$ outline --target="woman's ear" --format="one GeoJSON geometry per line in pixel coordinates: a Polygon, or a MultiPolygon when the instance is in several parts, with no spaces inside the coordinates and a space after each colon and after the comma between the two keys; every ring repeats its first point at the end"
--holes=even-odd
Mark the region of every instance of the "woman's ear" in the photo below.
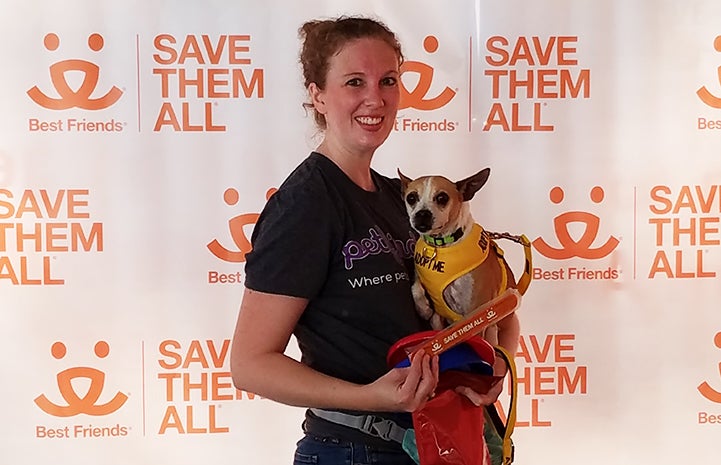
{"type": "Polygon", "coordinates": [[[313,105],[316,111],[321,114],[326,114],[325,101],[323,91],[318,87],[316,83],[313,82],[308,85],[308,91],[313,105]]]}

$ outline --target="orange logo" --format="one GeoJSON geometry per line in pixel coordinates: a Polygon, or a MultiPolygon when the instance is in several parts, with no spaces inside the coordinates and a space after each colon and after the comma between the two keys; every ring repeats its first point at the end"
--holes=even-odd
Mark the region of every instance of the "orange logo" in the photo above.
{"type": "MultiPolygon", "coordinates": [[[[721,403],[721,393],[713,388],[711,386],[708,382],[704,381],[697,388],[700,393],[706,398],[712,401],[717,403],[721,403]]],[[[717,347],[721,349],[721,331],[715,335],[714,339],[714,343],[717,347]]],[[[721,363],[719,363],[719,373],[721,377],[721,363]]]]}
{"type": "MultiPolygon", "coordinates": [[[[104,404],[98,404],[104,385],[105,373],[94,368],[86,367],[72,367],[57,374],[57,381],[59,390],[67,405],[57,405],[48,400],[44,394],[39,396],[34,400],[37,406],[50,415],[61,417],[68,417],[77,415],[81,413],[96,416],[106,415],[116,411],[127,401],[127,396],[119,392],[108,402],[104,404]],[[82,398],[73,388],[72,380],[82,378],[88,379],[90,384],[85,394],[82,398]]],[[[61,342],[57,342],[52,345],[51,350],[52,356],[60,361],[67,353],[66,345],[61,342]]],[[[109,345],[104,341],[98,341],[93,349],[98,358],[106,358],[109,353],[109,345]]]]}
{"type": "MultiPolygon", "coordinates": [[[[255,225],[259,217],[259,213],[246,213],[235,216],[229,220],[229,227],[233,241],[238,249],[237,251],[229,250],[225,247],[216,239],[207,244],[207,248],[217,257],[227,262],[240,263],[245,261],[246,254],[250,252],[252,247],[245,230],[245,226],[255,225]]],[[[236,205],[239,200],[239,194],[237,190],[233,188],[228,188],[224,193],[223,197],[226,204],[230,206],[236,205]]],[[[278,189],[272,188],[266,192],[266,200],[270,198],[278,189]]]]}
{"type": "MultiPolygon", "coordinates": [[[[706,104],[714,108],[721,108],[721,98],[714,95],[704,86],[697,90],[697,94],[702,101],[706,104]]],[[[714,41],[714,48],[716,51],[721,52],[721,36],[717,36],[714,41]]],[[[721,66],[717,70],[717,77],[720,84],[721,82],[721,66]]]]}
{"type": "MultiPolygon", "coordinates": [[[[540,236],[531,243],[540,253],[549,258],[558,260],[576,257],[587,259],[600,259],[610,254],[617,246],[619,242],[613,235],[600,247],[592,248],[593,243],[597,237],[599,230],[600,218],[588,212],[576,211],[570,211],[561,214],[554,218],[554,227],[557,238],[561,245],[560,249],[548,245],[540,236]],[[569,231],[569,225],[575,222],[583,224],[585,228],[579,240],[574,240],[569,231]]],[[[564,197],[564,191],[557,186],[551,189],[549,197],[554,204],[560,204],[564,197]]],[[[590,191],[591,200],[595,203],[601,203],[606,195],[601,187],[597,186],[590,191]]]]}
{"type": "MultiPolygon", "coordinates": [[[[416,73],[418,77],[418,81],[415,87],[412,91],[408,91],[401,80],[401,94],[399,110],[410,108],[421,110],[434,110],[440,108],[449,103],[456,93],[453,89],[447,87],[437,96],[430,98],[426,98],[430,89],[433,80],[434,68],[426,63],[415,61],[405,61],[401,66],[400,70],[402,75],[409,73],[416,73]]],[[[435,36],[429,35],[424,39],[423,44],[425,51],[431,54],[436,52],[438,48],[438,41],[435,36]]]]}
{"type": "MultiPolygon", "coordinates": [[[[68,59],[56,63],[50,66],[50,75],[52,83],[60,98],[49,97],[36,86],[32,87],[27,93],[30,98],[44,108],[55,110],[63,110],[76,107],[87,110],[98,110],[107,108],[117,102],[123,93],[120,89],[114,86],[103,96],[98,98],[91,98],[91,94],[96,90],[99,76],[99,66],[91,62],[78,59],[68,59]],[[73,90],[66,80],[66,73],[70,71],[78,71],[83,73],[83,80],[77,90],[73,90]]],[[[88,37],[88,47],[95,52],[100,51],[104,45],[104,39],[100,34],[94,33],[88,37]]],[[[47,50],[54,51],[58,49],[60,42],[58,36],[52,32],[44,37],[44,45],[47,50]]]]}

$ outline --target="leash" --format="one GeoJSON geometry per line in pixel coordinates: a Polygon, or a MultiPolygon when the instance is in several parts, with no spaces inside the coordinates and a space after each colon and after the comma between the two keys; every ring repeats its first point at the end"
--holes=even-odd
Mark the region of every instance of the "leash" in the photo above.
{"type": "Polygon", "coordinates": [[[521,244],[524,248],[524,270],[516,285],[518,290],[521,295],[525,294],[529,286],[532,279],[532,253],[530,240],[524,235],[513,235],[507,232],[500,233],[496,232],[485,231],[493,242],[498,239],[506,239],[521,244]]]}
{"type": "Polygon", "coordinates": [[[517,415],[517,372],[513,356],[500,346],[496,346],[495,349],[497,355],[504,359],[508,367],[508,374],[510,378],[510,401],[506,416],[505,424],[498,413],[496,404],[490,405],[486,407],[486,412],[499,436],[502,438],[502,465],[510,465],[514,459],[515,448],[511,437],[515,427],[517,415]]]}

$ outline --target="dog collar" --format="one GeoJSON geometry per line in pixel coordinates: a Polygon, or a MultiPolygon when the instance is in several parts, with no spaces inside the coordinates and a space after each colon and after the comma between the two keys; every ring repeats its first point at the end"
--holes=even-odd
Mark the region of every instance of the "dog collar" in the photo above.
{"type": "Polygon", "coordinates": [[[450,244],[459,240],[463,236],[463,232],[461,228],[459,228],[452,234],[447,236],[439,237],[435,237],[428,235],[422,235],[424,241],[430,245],[439,246],[450,244]]]}

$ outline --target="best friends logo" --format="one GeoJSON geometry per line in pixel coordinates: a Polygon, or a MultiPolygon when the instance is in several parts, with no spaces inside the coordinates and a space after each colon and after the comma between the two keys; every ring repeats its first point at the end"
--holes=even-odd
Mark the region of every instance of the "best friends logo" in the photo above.
{"type": "MultiPolygon", "coordinates": [[[[252,246],[249,238],[253,227],[257,223],[260,213],[242,213],[231,218],[228,222],[228,227],[233,244],[232,248],[225,247],[217,238],[208,243],[206,247],[216,258],[228,263],[245,263],[246,255],[251,251],[252,246]]],[[[208,284],[238,284],[242,283],[242,276],[240,271],[228,273],[211,270],[208,274],[208,284]]],[[[240,201],[240,194],[236,188],[227,188],[223,195],[224,203],[229,206],[234,206],[240,201]]],[[[266,201],[278,190],[271,188],[266,191],[266,201]]]]}
{"type": "MultiPolygon", "coordinates": [[[[553,221],[554,229],[556,236],[555,240],[560,246],[551,245],[542,237],[536,238],[532,243],[533,247],[544,257],[554,260],[565,260],[575,258],[587,260],[599,260],[609,256],[619,246],[619,239],[611,235],[599,239],[603,228],[600,217],[590,212],[584,211],[566,211],[556,216],[553,221]],[[575,224],[582,229],[579,239],[574,239],[571,230],[575,224]]],[[[620,270],[610,266],[592,269],[585,266],[569,266],[552,269],[533,268],[533,280],[614,280],[619,278],[620,270]]],[[[564,201],[565,193],[561,187],[556,186],[550,190],[549,197],[553,204],[560,204],[564,201]]],[[[605,190],[599,186],[595,186],[590,191],[590,200],[596,204],[601,204],[605,198],[605,190]]]]}
{"type": "MultiPolygon", "coordinates": [[[[114,84],[107,90],[100,89],[100,68],[96,63],[86,60],[74,58],[57,61],[48,68],[52,90],[43,90],[38,84],[27,90],[27,95],[38,105],[45,109],[58,111],[76,109],[93,111],[104,110],[114,105],[123,96],[123,91],[114,84]],[[79,84],[74,87],[69,80],[74,75],[82,76],[79,84]]],[[[101,121],[84,118],[69,117],[49,120],[34,117],[28,120],[29,132],[121,132],[127,124],[113,119],[101,121]]],[[[59,36],[54,33],[47,33],[43,39],[44,48],[51,53],[59,50],[61,42],[59,36]]],[[[94,52],[99,52],[105,47],[105,41],[102,35],[93,32],[87,39],[88,48],[94,52]]]]}
{"type": "MultiPolygon", "coordinates": [[[[709,107],[715,109],[721,109],[721,91],[714,92],[705,85],[696,90],[696,94],[700,100],[702,102],[709,107]]],[[[721,129],[721,119],[712,119],[717,117],[710,118],[704,117],[697,117],[697,129],[701,130],[712,129],[721,129]]],[[[718,90],[721,83],[721,66],[719,66],[716,71],[716,81],[712,86],[718,90]]],[[[721,35],[716,37],[713,43],[714,50],[717,52],[721,52],[721,35]]]]}
{"type": "MultiPolygon", "coordinates": [[[[436,87],[435,70],[432,65],[422,61],[408,60],[401,65],[401,80],[400,85],[401,97],[399,105],[399,115],[396,119],[394,130],[401,132],[453,132],[459,127],[458,121],[445,118],[438,120],[438,111],[448,105],[456,96],[457,90],[446,86],[439,90],[436,87]],[[408,109],[418,111],[418,116],[412,117],[408,116],[409,112],[401,112],[408,109]],[[429,116],[426,112],[431,112],[429,116]]],[[[423,41],[423,49],[427,54],[432,55],[438,51],[440,44],[438,38],[432,35],[427,35],[423,41]]]]}
{"type": "MultiPolygon", "coordinates": [[[[84,415],[99,417],[111,415],[123,407],[128,399],[128,395],[117,391],[113,394],[106,394],[106,373],[99,369],[85,366],[75,366],[63,370],[57,373],[56,377],[57,389],[63,401],[51,401],[45,393],[36,397],[34,402],[42,411],[49,415],[60,418],[66,418],[84,415]],[[80,380],[85,380],[87,387],[84,393],[80,393],[76,390],[80,380]]],[[[91,424],[76,424],[59,427],[49,427],[45,425],[37,425],[35,431],[35,438],[58,438],[62,439],[112,437],[127,436],[130,428],[117,423],[111,426],[95,426],[91,424]]],[[[51,347],[51,356],[57,360],[62,360],[67,354],[67,345],[62,342],[55,342],[51,347]]],[[[110,345],[105,341],[98,341],[94,347],[94,353],[100,359],[106,359],[110,353],[110,345]]]]}
{"type": "MultiPolygon", "coordinates": [[[[703,381],[697,388],[700,393],[707,399],[713,402],[721,404],[721,391],[714,389],[707,381],[703,381]]],[[[714,343],[717,348],[721,349],[721,331],[715,335],[714,339],[714,343]]],[[[721,361],[718,366],[719,372],[719,376],[721,379],[721,361]]]]}
{"type": "MultiPolygon", "coordinates": [[[[719,362],[718,369],[719,379],[714,380],[714,385],[718,386],[718,389],[713,387],[712,384],[707,381],[703,381],[697,388],[698,392],[706,399],[717,404],[721,404],[721,362],[719,362]]],[[[704,411],[698,413],[698,424],[721,424],[721,412],[717,414],[713,414],[704,411]]],[[[721,349],[721,332],[718,332],[714,338],[714,344],[716,348],[721,349]]]]}

